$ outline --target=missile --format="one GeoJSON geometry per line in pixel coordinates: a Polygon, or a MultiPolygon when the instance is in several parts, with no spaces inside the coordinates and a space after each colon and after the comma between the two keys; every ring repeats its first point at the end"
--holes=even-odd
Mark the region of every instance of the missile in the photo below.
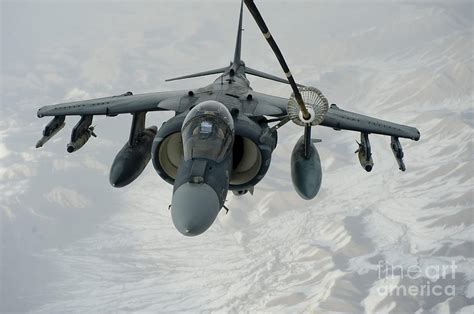
{"type": "Polygon", "coordinates": [[[305,150],[304,135],[302,135],[294,147],[291,157],[291,172],[292,182],[295,189],[299,196],[306,200],[313,199],[319,191],[322,179],[322,174],[320,158],[314,143],[310,143],[309,150],[309,154],[305,157],[305,150]]]}
{"type": "Polygon", "coordinates": [[[71,134],[71,140],[67,147],[67,152],[71,153],[79,149],[90,139],[91,135],[95,137],[94,131],[94,127],[90,127],[93,118],[92,115],[86,115],[82,116],[78,123],[74,127],[71,134]]]}
{"type": "Polygon", "coordinates": [[[369,172],[372,170],[374,163],[372,158],[370,140],[369,142],[368,134],[366,133],[361,133],[361,143],[358,143],[359,146],[355,153],[359,153],[358,154],[359,161],[363,169],[369,172]]]}
{"type": "Polygon", "coordinates": [[[135,180],[143,171],[151,158],[151,147],[155,136],[157,132],[157,127],[153,126],[144,130],[139,136],[136,142],[131,146],[128,140],[116,156],[111,167],[109,178],[111,185],[118,188],[126,186],[135,180]]]}
{"type": "Polygon", "coordinates": [[[43,131],[43,136],[36,144],[36,148],[42,147],[49,140],[63,128],[64,128],[65,124],[65,116],[55,116],[53,120],[48,123],[43,131]]]}
{"type": "Polygon", "coordinates": [[[392,135],[391,140],[391,149],[398,164],[399,168],[399,170],[404,171],[406,170],[405,163],[404,165],[403,159],[404,155],[402,147],[399,141],[398,137],[393,137],[392,135]]]}
{"type": "Polygon", "coordinates": [[[373,168],[374,163],[372,157],[371,157],[367,160],[364,154],[359,151],[358,155],[359,161],[363,169],[367,171],[367,172],[371,172],[371,171],[373,168]]]}
{"type": "Polygon", "coordinates": [[[78,150],[79,149],[88,141],[93,133],[93,128],[89,128],[91,129],[88,129],[80,136],[75,140],[70,142],[67,146],[67,152],[70,153],[71,153],[78,150]]]}

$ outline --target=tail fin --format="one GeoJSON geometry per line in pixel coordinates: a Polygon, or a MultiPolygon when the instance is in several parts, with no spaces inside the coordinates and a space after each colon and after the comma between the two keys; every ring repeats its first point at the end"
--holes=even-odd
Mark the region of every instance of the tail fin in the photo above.
{"type": "MultiPolygon", "coordinates": [[[[289,80],[285,79],[269,74],[250,68],[246,66],[245,67],[245,73],[263,78],[279,82],[287,84],[289,84],[289,80]]],[[[296,85],[300,87],[304,86],[305,85],[298,84],[296,85]]]]}
{"type": "MultiPolygon", "coordinates": [[[[237,70],[241,65],[241,49],[242,35],[243,27],[242,29],[243,13],[243,0],[241,2],[240,13],[238,27],[237,35],[234,54],[231,72],[233,71],[237,72],[237,70]]],[[[223,73],[229,71],[229,67],[224,67],[215,69],[188,75],[168,79],[165,81],[171,81],[204,76],[223,73]]],[[[269,74],[250,68],[245,65],[245,73],[267,79],[283,83],[289,84],[288,80],[269,74]]],[[[296,84],[300,87],[304,85],[296,84]]]]}
{"type": "MultiPolygon", "coordinates": [[[[242,0],[241,4],[239,22],[237,36],[235,49],[233,61],[232,68],[235,72],[241,64],[241,42],[242,34],[243,4],[243,0],[242,0]]],[[[229,67],[224,67],[215,69],[188,75],[167,79],[164,81],[171,81],[183,79],[192,78],[210,75],[223,73],[230,69],[229,67]]]]}
{"type": "Polygon", "coordinates": [[[239,21],[237,35],[235,49],[233,61],[233,68],[236,72],[241,63],[241,46],[242,34],[243,28],[242,30],[243,10],[243,0],[241,2],[239,21]]]}
{"type": "Polygon", "coordinates": [[[228,67],[223,67],[221,68],[215,69],[201,72],[193,74],[183,76],[167,79],[164,81],[171,81],[198,77],[210,75],[214,74],[218,74],[223,73],[228,70],[228,67]]]}

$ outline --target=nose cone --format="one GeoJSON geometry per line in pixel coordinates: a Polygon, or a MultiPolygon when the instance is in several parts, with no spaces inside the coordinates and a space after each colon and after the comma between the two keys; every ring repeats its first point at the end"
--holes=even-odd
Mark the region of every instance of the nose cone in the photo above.
{"type": "Polygon", "coordinates": [[[173,222],[178,231],[187,236],[195,236],[200,234],[207,230],[213,223],[221,207],[218,196],[212,187],[206,184],[185,183],[178,188],[173,194],[171,212],[173,222]]]}

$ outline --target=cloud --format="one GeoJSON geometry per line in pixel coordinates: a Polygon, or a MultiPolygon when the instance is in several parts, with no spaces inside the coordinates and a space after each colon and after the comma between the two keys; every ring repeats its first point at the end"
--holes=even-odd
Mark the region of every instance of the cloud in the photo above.
{"type": "Polygon", "coordinates": [[[10,154],[10,151],[9,151],[4,143],[0,143],[0,159],[2,159],[6,157],[10,154]]]}
{"type": "Polygon", "coordinates": [[[64,82],[64,80],[59,74],[55,73],[46,73],[43,77],[45,82],[52,85],[62,85],[64,82]]]}
{"type": "Polygon", "coordinates": [[[85,196],[74,190],[70,189],[64,187],[56,186],[47,193],[45,197],[49,202],[57,204],[64,208],[84,208],[90,205],[90,201],[85,196]]]}
{"type": "Polygon", "coordinates": [[[97,48],[91,53],[91,57],[82,64],[81,78],[90,84],[96,84],[110,86],[118,80],[121,72],[120,59],[116,50],[112,47],[105,45],[103,47],[97,48]]]}
{"type": "Polygon", "coordinates": [[[32,177],[36,175],[36,170],[34,166],[30,164],[20,163],[16,163],[12,164],[9,164],[8,167],[4,167],[0,168],[0,179],[3,180],[10,180],[19,178],[23,178],[32,177]]]}
{"type": "Polygon", "coordinates": [[[65,97],[65,100],[68,101],[75,101],[87,99],[90,99],[91,97],[88,92],[85,91],[76,87],[74,87],[74,88],[68,91],[65,97]]]}
{"type": "Polygon", "coordinates": [[[54,159],[53,163],[53,167],[55,170],[66,171],[70,169],[77,168],[86,168],[91,170],[98,171],[105,173],[109,171],[109,166],[108,166],[89,155],[86,155],[83,159],[79,161],[76,158],[75,160],[62,158],[54,159]]]}

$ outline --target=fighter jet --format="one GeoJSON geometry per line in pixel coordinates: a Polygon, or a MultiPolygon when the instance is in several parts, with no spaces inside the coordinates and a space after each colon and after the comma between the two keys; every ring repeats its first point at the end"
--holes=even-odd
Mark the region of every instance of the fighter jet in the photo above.
{"type": "Polygon", "coordinates": [[[36,112],[39,118],[48,116],[55,117],[44,127],[43,136],[35,146],[41,147],[64,127],[66,116],[81,116],[79,121],[73,128],[67,150],[70,154],[77,151],[95,134],[92,125],[93,117],[97,115],[114,116],[121,114],[132,114],[132,120],[129,139],[116,156],[111,167],[109,179],[113,187],[120,188],[132,183],[143,171],[151,158],[155,170],[162,179],[173,186],[172,202],[170,206],[172,220],[178,231],[187,236],[198,236],[210,227],[224,205],[229,190],[238,196],[253,191],[269,169],[273,152],[277,145],[277,130],[290,121],[302,127],[304,132],[295,145],[291,158],[291,177],[296,192],[304,199],[310,200],[316,196],[321,186],[322,175],[320,159],[315,144],[318,140],[311,139],[311,128],[318,125],[335,129],[361,132],[357,151],[360,163],[365,171],[372,171],[373,163],[369,134],[379,134],[391,137],[391,148],[401,171],[405,171],[402,148],[399,137],[419,141],[420,133],[416,128],[386,121],[341,109],[335,104],[329,105],[325,96],[317,88],[300,85],[296,83],[278,47],[253,1],[246,0],[241,2],[234,56],[229,66],[169,79],[168,81],[220,74],[212,83],[204,87],[185,90],[159,92],[134,95],[131,91],[116,96],[44,106],[36,112]],[[243,3],[247,6],[281,65],[287,78],[282,78],[248,67],[241,58],[243,3]],[[291,85],[293,92],[289,99],[260,93],[251,89],[247,74],[291,85]],[[146,127],[146,114],[155,111],[172,111],[176,114],[159,128],[155,126],[146,127]]]}

